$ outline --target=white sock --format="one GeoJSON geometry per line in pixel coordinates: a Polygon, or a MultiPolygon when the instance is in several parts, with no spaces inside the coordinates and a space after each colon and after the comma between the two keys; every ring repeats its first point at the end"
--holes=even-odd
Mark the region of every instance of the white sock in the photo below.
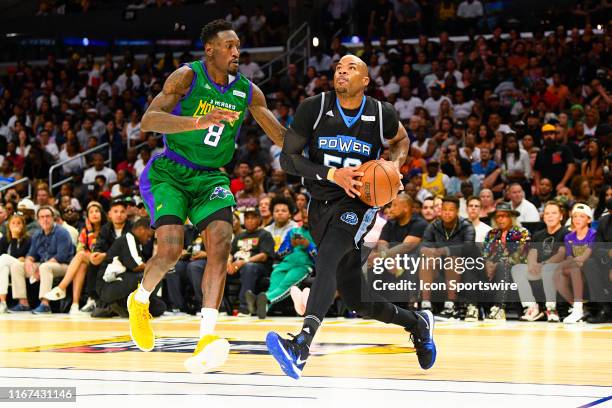
{"type": "Polygon", "coordinates": [[[145,304],[149,303],[149,298],[151,294],[151,292],[150,292],[145,289],[144,288],[142,284],[140,284],[135,296],[135,300],[141,303],[145,304]]]}
{"type": "Polygon", "coordinates": [[[200,337],[207,335],[213,334],[215,327],[217,319],[219,313],[217,309],[211,308],[202,308],[201,311],[200,337]]]}
{"type": "Polygon", "coordinates": [[[449,309],[454,307],[454,302],[452,301],[445,301],[444,306],[445,309],[449,309]]]}
{"type": "Polygon", "coordinates": [[[581,313],[583,309],[583,303],[581,302],[576,301],[573,305],[573,312],[579,313],[577,312],[580,312],[581,313]]]}
{"type": "Polygon", "coordinates": [[[431,306],[431,302],[429,301],[423,300],[421,303],[421,307],[422,309],[429,308],[430,310],[431,306]]]}
{"type": "Polygon", "coordinates": [[[556,310],[556,302],[546,302],[546,308],[550,310],[556,310]]]}

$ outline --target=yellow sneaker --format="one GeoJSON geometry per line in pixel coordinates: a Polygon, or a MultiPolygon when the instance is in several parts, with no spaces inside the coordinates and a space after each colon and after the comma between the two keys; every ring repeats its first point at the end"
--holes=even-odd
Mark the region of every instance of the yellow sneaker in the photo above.
{"type": "Polygon", "coordinates": [[[149,312],[149,303],[144,304],[137,301],[135,298],[136,290],[129,295],[127,302],[127,306],[129,314],[129,318],[130,334],[132,339],[139,349],[146,352],[151,351],[155,345],[155,336],[152,328],[151,321],[152,317],[149,312]]]}
{"type": "Polygon", "coordinates": [[[229,354],[230,346],[228,341],[215,335],[206,335],[200,339],[192,356],[185,361],[184,365],[186,370],[194,374],[201,374],[224,364],[229,354]]]}

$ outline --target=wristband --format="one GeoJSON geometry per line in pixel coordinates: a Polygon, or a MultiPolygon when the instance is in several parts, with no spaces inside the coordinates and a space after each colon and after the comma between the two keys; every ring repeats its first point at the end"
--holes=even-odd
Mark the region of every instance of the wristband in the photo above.
{"type": "Polygon", "coordinates": [[[199,116],[195,118],[195,129],[197,130],[201,130],[199,125],[199,121],[200,117],[199,116]]]}
{"type": "Polygon", "coordinates": [[[335,183],[334,176],[336,169],[335,167],[330,167],[327,174],[327,180],[331,182],[335,183]]]}

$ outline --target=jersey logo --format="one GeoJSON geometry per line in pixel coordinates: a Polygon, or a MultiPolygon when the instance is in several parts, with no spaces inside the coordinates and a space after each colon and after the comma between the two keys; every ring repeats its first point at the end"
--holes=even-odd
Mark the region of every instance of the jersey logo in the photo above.
{"type": "Polygon", "coordinates": [[[340,220],[350,225],[356,225],[358,222],[358,216],[353,212],[346,212],[341,215],[340,220]]]}
{"type": "Polygon", "coordinates": [[[331,110],[329,110],[326,114],[327,116],[334,117],[333,111],[331,110]]]}
{"type": "Polygon", "coordinates": [[[216,198],[222,199],[227,198],[225,197],[231,196],[231,192],[223,187],[215,187],[214,191],[210,194],[209,200],[218,199],[216,198]]]}
{"type": "Polygon", "coordinates": [[[245,98],[246,96],[247,95],[243,92],[238,90],[233,90],[233,95],[238,96],[242,98],[245,98]]]}
{"type": "Polygon", "coordinates": [[[374,122],[375,120],[375,116],[370,116],[362,115],[361,118],[362,121],[374,122]]]}
{"type": "Polygon", "coordinates": [[[210,85],[206,84],[204,86],[205,89],[209,89],[210,90],[211,89],[210,85]]]}
{"type": "Polygon", "coordinates": [[[371,144],[360,140],[352,136],[339,135],[337,136],[326,137],[324,136],[318,138],[318,147],[321,149],[335,151],[343,153],[356,153],[368,157],[370,156],[372,148],[371,144]]]}

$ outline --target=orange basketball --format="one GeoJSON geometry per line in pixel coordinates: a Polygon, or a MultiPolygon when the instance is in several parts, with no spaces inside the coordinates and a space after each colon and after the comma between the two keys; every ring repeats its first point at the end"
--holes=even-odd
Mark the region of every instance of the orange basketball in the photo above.
{"type": "Polygon", "coordinates": [[[384,206],[393,200],[398,194],[400,181],[398,173],[393,164],[390,162],[382,160],[371,160],[361,165],[358,170],[365,174],[359,179],[363,184],[359,189],[361,194],[360,198],[366,205],[377,207],[384,206]]]}

